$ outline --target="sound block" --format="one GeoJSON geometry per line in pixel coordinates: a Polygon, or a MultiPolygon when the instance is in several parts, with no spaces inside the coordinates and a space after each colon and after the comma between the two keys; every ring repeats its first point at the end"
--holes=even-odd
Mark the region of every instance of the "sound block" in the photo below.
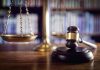
{"type": "Polygon", "coordinates": [[[58,62],[58,61],[66,63],[83,63],[91,61],[94,59],[93,53],[86,48],[82,47],[76,47],[76,49],[75,50],[69,49],[68,49],[65,47],[60,47],[58,48],[52,52],[51,57],[52,61],[54,61],[58,62]]]}

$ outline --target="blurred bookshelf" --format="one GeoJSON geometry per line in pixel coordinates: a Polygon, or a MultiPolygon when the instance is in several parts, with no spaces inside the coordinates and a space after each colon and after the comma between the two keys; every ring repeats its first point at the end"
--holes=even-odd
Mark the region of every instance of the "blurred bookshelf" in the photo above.
{"type": "Polygon", "coordinates": [[[32,27],[31,25],[33,32],[33,33],[38,34],[38,38],[41,39],[42,39],[42,24],[43,10],[42,1],[41,0],[0,0],[0,34],[2,34],[4,30],[4,25],[7,21],[8,22],[8,26],[6,27],[8,27],[7,32],[10,34],[16,34],[20,33],[20,27],[19,29],[20,25],[19,26],[20,20],[19,21],[20,16],[19,18],[20,13],[19,15],[20,11],[20,2],[22,1],[22,9],[21,7],[22,11],[22,15],[23,27],[23,32],[25,33],[29,33],[29,29],[28,25],[25,24],[28,23],[28,20],[27,20],[29,17],[29,22],[31,23],[32,27]],[[7,17],[10,4],[11,4],[11,1],[13,1],[11,9],[11,15],[9,19],[9,21],[7,17]],[[26,12],[25,1],[27,1],[27,4],[29,12],[29,16],[26,15],[26,12]]]}
{"type": "Polygon", "coordinates": [[[71,25],[77,26],[80,30],[80,33],[84,36],[88,36],[95,40],[96,41],[100,42],[100,40],[97,39],[100,38],[100,7],[99,3],[100,5],[100,0],[51,0],[48,2],[50,2],[49,6],[50,10],[50,24],[51,30],[50,28],[50,33],[54,32],[59,33],[65,34],[67,31],[67,27],[71,25]]]}

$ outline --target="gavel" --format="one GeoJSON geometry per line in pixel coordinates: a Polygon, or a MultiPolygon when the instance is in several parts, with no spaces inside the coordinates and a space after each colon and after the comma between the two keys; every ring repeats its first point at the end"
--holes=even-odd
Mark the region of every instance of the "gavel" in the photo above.
{"type": "Polygon", "coordinates": [[[75,26],[69,26],[67,29],[68,31],[65,38],[66,38],[66,47],[58,47],[54,50],[53,50],[51,55],[52,61],[59,61],[69,63],[82,63],[92,61],[94,58],[93,52],[91,50],[87,49],[90,48],[94,50],[98,47],[96,45],[89,42],[85,41],[81,39],[80,38],[79,29],[75,26]],[[78,45],[78,43],[82,43],[88,46],[88,47],[89,48],[86,47],[82,47],[78,45]]]}

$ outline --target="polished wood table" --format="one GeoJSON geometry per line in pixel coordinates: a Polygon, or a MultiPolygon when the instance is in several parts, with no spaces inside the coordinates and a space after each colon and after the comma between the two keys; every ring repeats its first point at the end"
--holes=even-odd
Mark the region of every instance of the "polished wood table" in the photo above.
{"type": "Polygon", "coordinates": [[[35,51],[31,48],[33,48],[37,45],[26,45],[28,44],[21,45],[17,45],[13,44],[11,45],[5,44],[7,45],[2,44],[4,45],[0,45],[0,70],[100,70],[100,56],[99,52],[100,54],[100,48],[98,43],[97,46],[98,44],[98,48],[96,52],[94,61],[88,62],[90,63],[75,64],[69,64],[57,62],[52,62],[50,58],[50,53],[52,52],[43,52],[35,51]]]}

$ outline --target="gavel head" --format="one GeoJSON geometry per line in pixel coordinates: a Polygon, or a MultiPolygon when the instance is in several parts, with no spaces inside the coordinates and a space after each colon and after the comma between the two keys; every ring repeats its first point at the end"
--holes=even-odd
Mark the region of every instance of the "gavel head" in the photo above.
{"type": "Polygon", "coordinates": [[[71,26],[69,27],[68,27],[67,31],[68,29],[68,31],[66,35],[66,39],[69,40],[73,40],[77,41],[79,38],[79,32],[78,34],[79,29],[75,26],[71,26]]]}
{"type": "Polygon", "coordinates": [[[79,39],[79,31],[78,33],[79,29],[75,26],[71,26],[69,27],[68,27],[67,31],[68,29],[68,31],[66,35],[66,42],[67,40],[66,46],[71,49],[76,50],[74,49],[78,46],[77,42],[79,39]]]}

